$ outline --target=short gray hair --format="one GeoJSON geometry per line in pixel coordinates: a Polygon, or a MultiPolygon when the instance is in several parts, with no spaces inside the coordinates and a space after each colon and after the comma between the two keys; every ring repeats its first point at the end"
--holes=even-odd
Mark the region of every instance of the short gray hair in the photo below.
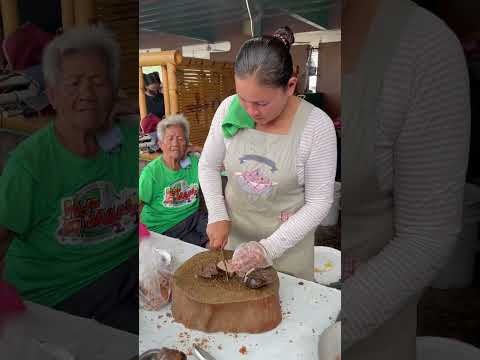
{"type": "Polygon", "coordinates": [[[120,63],[120,48],[112,33],[100,25],[90,25],[73,28],[68,30],[51,41],[43,52],[42,65],[43,74],[47,85],[52,85],[57,82],[61,66],[62,57],[66,55],[89,50],[98,51],[103,55],[106,66],[109,72],[109,78],[112,83],[115,93],[118,89],[119,85],[120,63]]]}
{"type": "Polygon", "coordinates": [[[190,125],[186,117],[182,114],[172,115],[168,116],[157,125],[157,133],[159,142],[162,143],[167,129],[172,126],[179,126],[183,128],[184,133],[187,145],[189,143],[190,125]]]}

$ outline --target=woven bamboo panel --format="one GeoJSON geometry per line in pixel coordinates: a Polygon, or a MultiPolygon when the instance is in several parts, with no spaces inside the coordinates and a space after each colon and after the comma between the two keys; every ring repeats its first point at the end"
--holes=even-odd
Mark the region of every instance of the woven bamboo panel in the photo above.
{"type": "Polygon", "coordinates": [[[227,97],[235,93],[233,65],[228,63],[197,59],[187,58],[183,58],[182,63],[177,66],[176,70],[179,113],[183,113],[187,118],[191,125],[191,132],[190,141],[196,145],[203,145],[206,138],[215,112],[221,102],[227,97]]]}
{"type": "Polygon", "coordinates": [[[138,8],[139,4],[138,0],[96,0],[96,19],[103,24],[114,33],[121,49],[121,73],[120,86],[130,98],[134,99],[138,97],[138,37],[139,35],[138,30],[139,26],[138,17],[138,8]]]}

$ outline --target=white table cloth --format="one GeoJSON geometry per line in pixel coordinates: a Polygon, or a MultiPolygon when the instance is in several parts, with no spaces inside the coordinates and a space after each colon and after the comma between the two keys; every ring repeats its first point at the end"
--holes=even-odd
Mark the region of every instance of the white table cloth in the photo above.
{"type": "MultiPolygon", "coordinates": [[[[191,354],[192,346],[195,342],[208,351],[218,360],[230,360],[239,359],[252,360],[281,359],[290,360],[298,359],[309,360],[318,360],[318,340],[321,333],[330,325],[334,323],[340,311],[341,303],[341,295],[340,291],[284,274],[279,274],[280,282],[280,295],[283,317],[281,324],[276,329],[260,334],[244,334],[206,333],[187,329],[182,325],[174,322],[171,316],[171,305],[167,306],[158,311],[152,311],[140,310],[140,334],[139,349],[140,353],[153,348],[169,347],[178,349],[186,353],[189,360],[196,359],[191,354]]],[[[205,249],[171,238],[156,234],[145,241],[151,241],[158,247],[166,250],[173,256],[173,269],[177,268],[186,260],[205,249]]]]}

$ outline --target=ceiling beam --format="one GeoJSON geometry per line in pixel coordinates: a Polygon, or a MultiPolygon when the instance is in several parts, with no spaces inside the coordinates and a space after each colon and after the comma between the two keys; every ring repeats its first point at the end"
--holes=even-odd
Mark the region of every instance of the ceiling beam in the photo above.
{"type": "Polygon", "coordinates": [[[302,7],[308,9],[317,6],[331,6],[336,4],[337,0],[298,0],[294,1],[290,0],[264,0],[265,7],[285,7],[289,8],[294,6],[298,7],[302,7]]]}
{"type": "MultiPolygon", "coordinates": [[[[144,28],[149,30],[165,32],[182,34],[186,31],[194,30],[209,29],[219,27],[225,25],[237,25],[237,23],[240,27],[243,21],[248,20],[248,16],[242,18],[236,17],[232,18],[228,18],[212,23],[208,23],[204,21],[195,24],[182,22],[177,23],[173,24],[167,28],[164,23],[158,23],[147,26],[144,26],[144,28]]],[[[279,16],[278,12],[277,14],[273,14],[267,15],[262,16],[262,21],[266,19],[274,17],[279,16]]],[[[142,27],[142,24],[139,25],[142,27]]]]}
{"type": "MultiPolygon", "coordinates": [[[[197,0],[182,0],[175,1],[165,0],[159,0],[156,4],[148,5],[144,5],[140,4],[139,9],[139,16],[147,14],[151,12],[163,11],[169,9],[175,8],[179,9],[193,5],[198,5],[199,1],[197,0]]],[[[205,0],[202,2],[204,7],[208,7],[206,3],[210,0],[205,0]]]]}
{"type": "Polygon", "coordinates": [[[315,21],[312,21],[298,14],[292,13],[289,14],[289,15],[294,18],[298,20],[303,22],[308,25],[318,29],[321,30],[326,30],[326,28],[315,21]]]}
{"type": "Polygon", "coordinates": [[[163,20],[159,20],[160,16],[156,18],[151,18],[147,20],[141,19],[139,21],[140,24],[145,25],[152,23],[163,23],[167,24],[176,23],[182,23],[186,25],[184,26],[189,26],[189,24],[199,22],[207,22],[212,19],[228,17],[234,17],[243,16],[247,15],[247,11],[242,9],[240,10],[232,9],[227,12],[218,12],[206,11],[198,13],[193,13],[181,14],[169,16],[162,16],[161,19],[163,20]]]}
{"type": "Polygon", "coordinates": [[[196,6],[181,8],[175,7],[160,9],[156,11],[144,15],[140,14],[139,17],[140,21],[154,19],[157,21],[160,19],[165,19],[181,17],[194,17],[198,18],[200,16],[206,15],[214,13],[227,13],[233,11],[245,10],[241,7],[240,7],[235,4],[232,6],[223,6],[218,8],[213,12],[211,8],[196,4],[196,6]]]}
{"type": "Polygon", "coordinates": [[[170,31],[170,33],[172,29],[182,29],[182,28],[187,30],[205,28],[214,28],[220,25],[224,25],[232,23],[236,23],[240,22],[245,19],[249,19],[247,13],[236,13],[225,16],[225,14],[212,14],[211,16],[189,21],[182,20],[178,21],[175,19],[168,21],[153,22],[147,23],[140,22],[140,26],[145,28],[156,29],[164,29],[161,31],[170,31]]]}

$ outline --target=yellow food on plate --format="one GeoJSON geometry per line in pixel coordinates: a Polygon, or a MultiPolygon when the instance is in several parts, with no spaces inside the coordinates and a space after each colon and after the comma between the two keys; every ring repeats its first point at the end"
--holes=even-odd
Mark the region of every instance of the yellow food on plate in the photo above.
{"type": "Polygon", "coordinates": [[[322,268],[314,267],[314,272],[325,272],[331,270],[333,267],[333,265],[331,261],[326,261],[323,266],[322,268]]]}

